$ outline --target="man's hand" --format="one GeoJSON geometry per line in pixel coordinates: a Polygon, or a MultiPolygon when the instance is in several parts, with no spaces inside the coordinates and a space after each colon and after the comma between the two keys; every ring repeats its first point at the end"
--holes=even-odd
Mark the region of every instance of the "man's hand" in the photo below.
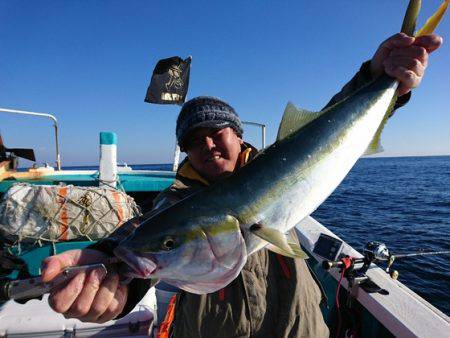
{"type": "MultiPolygon", "coordinates": [[[[102,323],[114,318],[121,313],[126,303],[128,291],[128,286],[119,284],[119,275],[115,272],[110,272],[105,276],[101,269],[96,269],[88,272],[81,272],[78,274],[63,287],[51,292],[49,298],[49,303],[53,310],[62,314],[67,318],[76,318],[82,321],[102,323]]],[[[49,257],[43,261],[42,276],[44,282],[50,281],[64,269],[73,266],[100,263],[108,257],[100,251],[89,249],[82,250],[70,250],[58,255],[49,257]]]]}
{"type": "Polygon", "coordinates": [[[383,72],[397,79],[400,83],[397,93],[400,97],[407,93],[413,88],[417,87],[421,81],[428,63],[428,58],[429,54],[437,49],[441,46],[443,40],[440,36],[433,34],[414,38],[403,33],[399,33],[385,40],[378,48],[371,61],[371,72],[374,77],[380,76],[383,72]]]}

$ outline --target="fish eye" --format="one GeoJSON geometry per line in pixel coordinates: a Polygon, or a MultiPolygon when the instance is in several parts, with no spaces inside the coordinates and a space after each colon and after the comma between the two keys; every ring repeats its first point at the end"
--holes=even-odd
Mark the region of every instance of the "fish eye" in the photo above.
{"type": "Polygon", "coordinates": [[[162,247],[163,249],[168,251],[174,248],[175,244],[175,239],[169,236],[168,236],[163,240],[162,245],[162,247]]]}

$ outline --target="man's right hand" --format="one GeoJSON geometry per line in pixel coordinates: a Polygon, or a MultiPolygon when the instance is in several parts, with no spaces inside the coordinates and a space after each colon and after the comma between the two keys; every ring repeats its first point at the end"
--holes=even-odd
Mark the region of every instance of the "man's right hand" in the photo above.
{"type": "MultiPolygon", "coordinates": [[[[105,275],[101,269],[96,269],[88,272],[81,272],[76,275],[63,287],[52,291],[49,296],[49,303],[53,310],[62,314],[67,318],[76,318],[85,322],[91,322],[102,323],[113,319],[121,313],[126,303],[128,291],[128,286],[119,284],[119,276],[115,271],[110,271],[105,275]]],[[[99,251],[90,249],[72,250],[44,259],[42,266],[42,278],[44,282],[50,281],[67,267],[90,264],[100,263],[108,258],[105,254],[99,251]]]]}

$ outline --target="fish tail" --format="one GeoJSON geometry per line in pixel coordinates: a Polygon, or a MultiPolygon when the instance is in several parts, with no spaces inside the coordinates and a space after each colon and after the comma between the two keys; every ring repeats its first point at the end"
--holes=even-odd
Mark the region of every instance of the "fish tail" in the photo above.
{"type": "MultiPolygon", "coordinates": [[[[411,36],[414,34],[415,29],[417,20],[421,7],[422,0],[410,0],[402,23],[401,32],[411,36]]],[[[382,122],[379,127],[364,154],[365,155],[370,155],[375,154],[380,152],[384,149],[381,145],[381,135],[385,125],[386,125],[387,121],[392,114],[392,112],[398,97],[395,93],[387,110],[382,122]]]]}
{"type": "Polygon", "coordinates": [[[420,10],[422,1],[420,0],[410,0],[405,15],[402,25],[401,32],[411,36],[414,34],[415,29],[418,15],[419,15],[420,10]]]}
{"type": "Polygon", "coordinates": [[[426,22],[423,27],[416,32],[415,36],[418,37],[420,36],[432,34],[440,22],[446,11],[450,2],[450,0],[444,0],[444,1],[437,10],[426,22]]]}

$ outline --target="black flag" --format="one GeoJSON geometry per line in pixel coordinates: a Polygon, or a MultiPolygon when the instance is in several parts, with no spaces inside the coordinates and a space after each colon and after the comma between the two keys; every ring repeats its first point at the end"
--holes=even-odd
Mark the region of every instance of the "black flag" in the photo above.
{"type": "Polygon", "coordinates": [[[179,57],[170,57],[172,58],[163,59],[158,62],[153,72],[150,85],[147,90],[145,102],[161,104],[180,104],[184,103],[188,89],[190,69],[191,57],[183,60],[179,57]]]}

